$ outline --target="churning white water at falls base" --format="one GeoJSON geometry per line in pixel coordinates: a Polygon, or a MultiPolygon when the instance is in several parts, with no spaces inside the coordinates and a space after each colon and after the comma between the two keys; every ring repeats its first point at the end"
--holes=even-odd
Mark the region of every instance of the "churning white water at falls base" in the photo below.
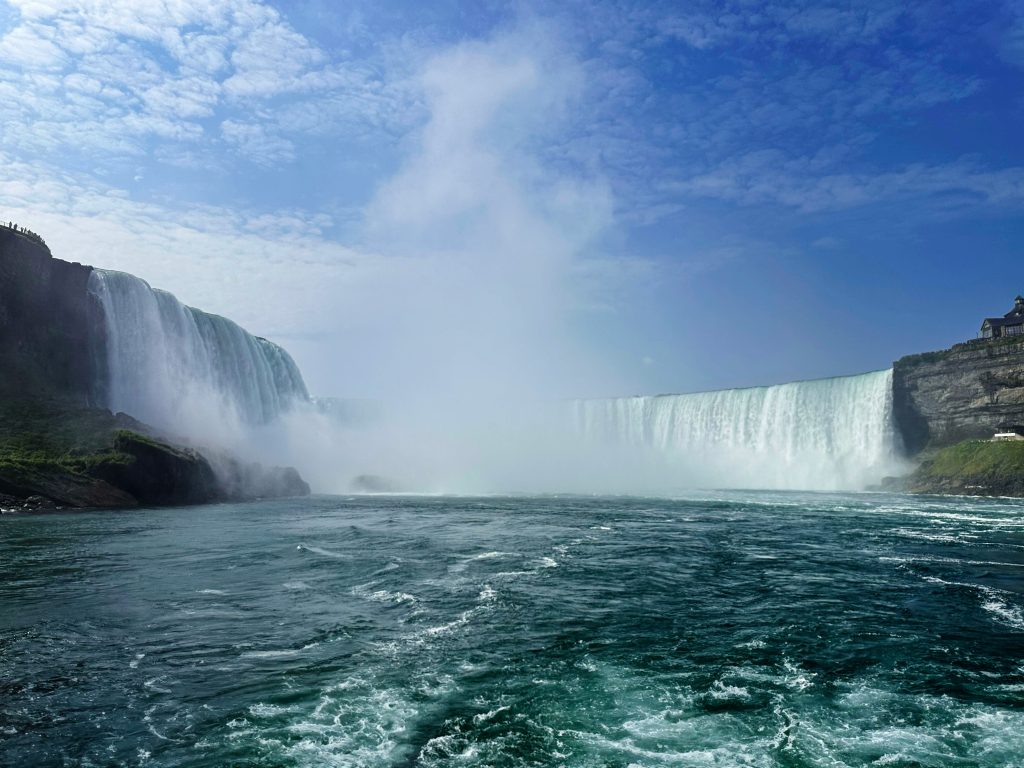
{"type": "Polygon", "coordinates": [[[300,371],[286,351],[267,340],[253,336],[230,320],[183,305],[176,297],[165,291],[153,289],[145,281],[126,273],[96,269],[89,276],[89,290],[100,300],[105,315],[107,372],[105,402],[112,411],[122,411],[151,425],[187,434],[186,429],[202,432],[222,427],[229,419],[244,424],[265,424],[289,408],[295,402],[309,399],[300,371]]]}
{"type": "Polygon", "coordinates": [[[861,489],[900,469],[901,451],[892,416],[892,369],[860,375],[790,383],[780,385],[676,395],[644,396],[576,401],[573,405],[576,428],[590,442],[645,455],[648,461],[662,462],[664,471],[678,473],[674,480],[687,485],[744,488],[813,489],[861,489]]]}

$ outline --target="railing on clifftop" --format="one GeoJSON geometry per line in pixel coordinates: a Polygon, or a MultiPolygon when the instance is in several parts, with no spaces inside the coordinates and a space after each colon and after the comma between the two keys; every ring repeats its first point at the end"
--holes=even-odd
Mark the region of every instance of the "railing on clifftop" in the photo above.
{"type": "Polygon", "coordinates": [[[41,245],[49,251],[47,244],[41,236],[33,231],[19,225],[12,221],[2,224],[2,227],[19,235],[35,242],[41,245]]]}

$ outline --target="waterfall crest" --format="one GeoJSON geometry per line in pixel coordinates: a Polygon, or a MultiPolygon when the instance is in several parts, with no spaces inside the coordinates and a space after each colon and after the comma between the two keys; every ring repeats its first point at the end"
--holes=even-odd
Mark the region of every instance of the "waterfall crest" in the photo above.
{"type": "Polygon", "coordinates": [[[590,442],[644,453],[678,470],[680,481],[714,487],[804,489],[860,489],[900,470],[901,452],[892,419],[892,369],[859,375],[763,387],[686,394],[576,401],[573,405],[575,428],[590,442]]]}
{"type": "Polygon", "coordinates": [[[105,347],[108,377],[102,399],[112,411],[122,411],[156,427],[179,431],[210,419],[223,420],[229,418],[243,424],[261,424],[271,421],[296,402],[309,399],[300,371],[286,351],[269,341],[255,337],[230,320],[183,305],[171,293],[151,288],[147,282],[127,273],[95,269],[89,277],[89,289],[103,307],[106,333],[105,347]]]}

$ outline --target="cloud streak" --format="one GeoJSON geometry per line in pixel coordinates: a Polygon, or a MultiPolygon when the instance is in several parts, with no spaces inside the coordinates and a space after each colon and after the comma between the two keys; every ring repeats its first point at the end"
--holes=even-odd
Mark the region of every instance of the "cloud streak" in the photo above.
{"type": "MultiPolygon", "coordinates": [[[[285,123],[274,118],[275,110],[301,109],[302,103],[343,94],[369,106],[394,98],[369,69],[334,61],[317,45],[294,30],[278,12],[264,3],[248,0],[117,3],[100,0],[78,3],[10,0],[18,15],[0,39],[0,117],[4,125],[4,146],[9,150],[28,152],[72,150],[112,156],[143,155],[154,142],[179,144],[213,151],[224,143],[233,152],[263,165],[291,160],[285,123]]],[[[391,110],[369,109],[376,117],[391,110]]]]}

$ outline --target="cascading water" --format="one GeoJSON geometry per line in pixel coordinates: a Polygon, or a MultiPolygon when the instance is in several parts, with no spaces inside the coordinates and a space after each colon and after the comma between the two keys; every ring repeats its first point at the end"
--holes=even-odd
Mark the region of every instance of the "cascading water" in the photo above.
{"type": "Polygon", "coordinates": [[[309,399],[301,374],[287,352],[265,339],[254,337],[232,321],[181,304],[171,293],[152,289],[145,281],[126,273],[96,269],[89,276],[89,290],[100,300],[105,316],[108,381],[104,398],[110,410],[121,411],[157,427],[185,434],[221,426],[226,419],[249,425],[267,423],[288,409],[293,403],[309,399]]]}
{"type": "Polygon", "coordinates": [[[576,401],[573,405],[576,427],[588,441],[655,458],[683,484],[734,488],[861,489],[900,469],[901,453],[892,418],[892,370],[860,375],[753,388],[686,394],[576,401]]]}
{"type": "MultiPolygon", "coordinates": [[[[861,375],[764,387],[692,394],[583,400],[571,403],[572,428],[564,434],[564,407],[514,408],[515,417],[508,419],[510,403],[475,418],[469,414],[425,427],[420,439],[409,440],[416,419],[362,419],[357,451],[349,455],[351,419],[347,409],[304,410],[299,447],[313,442],[326,459],[321,485],[328,487],[339,478],[365,473],[394,477],[402,487],[483,491],[524,489],[656,493],[694,487],[830,490],[862,489],[904,469],[892,415],[892,371],[888,370],[861,375]],[[434,447],[421,468],[407,450],[408,444],[434,447]],[[340,413],[347,428],[341,430],[334,420],[340,413]]],[[[272,437],[236,426],[267,424],[299,402],[312,404],[298,369],[284,349],[252,336],[230,320],[184,306],[174,296],[126,273],[94,270],[89,289],[99,300],[105,313],[108,380],[103,398],[110,409],[124,412],[168,432],[241,448],[275,442],[289,449],[287,430],[272,437]]]]}

